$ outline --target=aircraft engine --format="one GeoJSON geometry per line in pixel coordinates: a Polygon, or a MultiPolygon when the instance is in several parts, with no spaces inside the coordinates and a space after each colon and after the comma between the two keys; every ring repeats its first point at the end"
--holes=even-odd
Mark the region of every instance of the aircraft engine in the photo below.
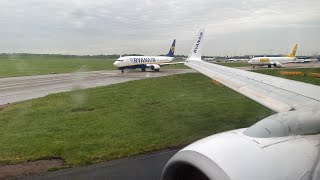
{"type": "Polygon", "coordinates": [[[160,66],[157,64],[152,64],[151,67],[152,70],[160,69],[160,66]]]}
{"type": "Polygon", "coordinates": [[[319,178],[320,168],[318,163],[319,153],[319,146],[320,117],[319,111],[311,111],[304,112],[295,111],[276,114],[268,117],[262,120],[248,128],[229,131],[210,136],[200,140],[184,148],[174,155],[168,162],[162,173],[162,180],[178,180],[182,179],[191,180],[252,180],[257,179],[261,180],[296,179],[301,179],[305,180],[310,179],[319,178]]]}
{"type": "Polygon", "coordinates": [[[279,68],[282,67],[282,64],[278,62],[277,63],[276,61],[275,66],[279,68]]]}

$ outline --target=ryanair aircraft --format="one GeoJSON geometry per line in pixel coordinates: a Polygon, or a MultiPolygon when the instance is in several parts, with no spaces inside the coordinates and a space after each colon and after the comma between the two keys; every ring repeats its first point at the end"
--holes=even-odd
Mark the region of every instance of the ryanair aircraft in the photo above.
{"type": "Polygon", "coordinates": [[[174,64],[182,64],[185,62],[177,62],[173,63],[175,47],[175,42],[176,42],[175,38],[170,49],[167,55],[165,56],[129,56],[121,57],[114,62],[114,66],[116,66],[123,73],[125,68],[126,69],[133,69],[140,68],[143,72],[147,69],[145,68],[150,68],[156,72],[158,72],[159,71],[161,66],[164,66],[174,64]]]}
{"type": "Polygon", "coordinates": [[[286,57],[255,57],[248,61],[249,65],[250,63],[252,67],[253,65],[253,69],[257,64],[259,66],[268,65],[269,68],[273,67],[272,66],[280,68],[283,65],[281,64],[289,63],[298,62],[296,57],[295,56],[297,49],[298,44],[295,44],[294,48],[291,54],[290,54],[286,57]]]}

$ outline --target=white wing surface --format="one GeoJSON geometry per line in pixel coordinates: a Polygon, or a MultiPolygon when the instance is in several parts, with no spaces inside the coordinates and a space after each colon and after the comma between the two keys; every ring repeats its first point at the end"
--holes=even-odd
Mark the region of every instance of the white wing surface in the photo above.
{"type": "Polygon", "coordinates": [[[223,66],[202,61],[199,49],[203,41],[203,29],[199,34],[197,43],[194,46],[190,56],[184,64],[232,89],[277,112],[284,112],[292,110],[296,110],[307,107],[320,107],[320,86],[310,84],[276,77],[252,72],[237,69],[223,66]]]}

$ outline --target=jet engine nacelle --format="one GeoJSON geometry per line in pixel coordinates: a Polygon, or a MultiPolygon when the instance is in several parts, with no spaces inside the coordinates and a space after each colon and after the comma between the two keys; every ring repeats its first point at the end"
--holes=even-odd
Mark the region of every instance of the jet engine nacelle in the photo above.
{"type": "Polygon", "coordinates": [[[275,62],[275,66],[279,68],[282,67],[282,64],[278,62],[275,62]]]}
{"type": "Polygon", "coordinates": [[[301,179],[305,180],[313,178],[318,178],[316,174],[320,171],[318,162],[320,137],[319,133],[320,129],[320,111],[311,110],[302,112],[296,111],[276,114],[266,118],[252,126],[248,128],[229,131],[210,136],[194,143],[186,147],[174,155],[168,162],[162,174],[162,180],[188,179],[189,180],[245,180],[254,179],[265,180],[294,179],[301,179]]]}
{"type": "Polygon", "coordinates": [[[150,66],[152,70],[155,70],[160,69],[160,66],[157,64],[151,64],[150,66]]]}

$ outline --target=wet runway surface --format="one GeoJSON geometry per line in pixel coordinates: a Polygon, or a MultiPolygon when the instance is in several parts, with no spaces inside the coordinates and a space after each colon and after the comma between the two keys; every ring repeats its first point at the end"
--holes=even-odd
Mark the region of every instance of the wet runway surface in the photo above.
{"type": "MultiPolygon", "coordinates": [[[[161,69],[160,73],[151,71],[150,72],[128,71],[123,74],[119,70],[97,71],[85,72],[62,74],[39,75],[33,76],[14,77],[6,78],[0,78],[0,105],[32,99],[46,96],[46,95],[54,93],[70,91],[78,89],[82,89],[108,85],[130,81],[153,77],[168,76],[168,75],[188,73],[195,72],[194,70],[188,69],[161,69]]],[[[294,64],[285,64],[283,68],[320,68],[320,63],[296,63],[294,64]]],[[[240,67],[237,69],[248,70],[254,70],[249,66],[247,67],[240,67]]],[[[270,69],[264,65],[263,67],[257,67],[254,69],[270,69]]]]}
{"type": "Polygon", "coordinates": [[[185,73],[194,72],[193,70],[189,69],[163,69],[159,72],[155,72],[151,71],[150,72],[128,71],[123,74],[120,72],[115,70],[103,71],[97,71],[62,74],[41,75],[33,76],[16,77],[4,78],[0,78],[0,105],[36,98],[43,97],[49,94],[70,91],[78,89],[82,89],[109,85],[119,83],[147,78],[165,76],[176,74],[181,74],[185,73]]]}
{"type": "Polygon", "coordinates": [[[34,179],[41,180],[39,179],[60,180],[75,179],[80,180],[93,179],[116,180],[160,180],[162,171],[167,162],[179,149],[175,149],[173,150],[164,150],[156,152],[139,155],[132,157],[119,159],[87,166],[64,169],[52,172],[49,172],[32,176],[28,176],[21,179],[35,180],[34,179]]]}

